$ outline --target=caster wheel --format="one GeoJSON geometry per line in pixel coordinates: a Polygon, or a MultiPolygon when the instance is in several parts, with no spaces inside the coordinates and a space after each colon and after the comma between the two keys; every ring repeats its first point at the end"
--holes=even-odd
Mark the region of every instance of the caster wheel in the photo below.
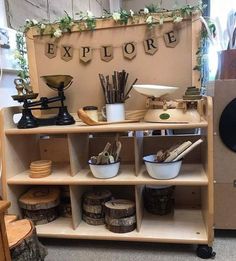
{"type": "Polygon", "coordinates": [[[213,251],[212,247],[210,247],[207,245],[199,245],[197,248],[196,252],[197,256],[203,259],[207,259],[211,258],[213,259],[215,257],[216,253],[214,252],[213,251]]]}

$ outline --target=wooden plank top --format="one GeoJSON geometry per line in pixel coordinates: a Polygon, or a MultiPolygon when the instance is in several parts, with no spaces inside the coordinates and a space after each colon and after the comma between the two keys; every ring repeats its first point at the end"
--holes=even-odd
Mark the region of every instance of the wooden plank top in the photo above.
{"type": "Polygon", "coordinates": [[[208,124],[207,121],[203,120],[198,123],[183,123],[185,124],[177,123],[173,124],[169,123],[151,123],[147,122],[127,123],[113,124],[109,125],[91,126],[86,125],[81,122],[77,122],[73,125],[57,126],[46,126],[34,128],[26,129],[18,129],[17,127],[5,129],[5,135],[37,134],[51,134],[74,133],[85,133],[108,132],[119,132],[128,131],[151,130],[175,129],[207,128],[208,124]]]}

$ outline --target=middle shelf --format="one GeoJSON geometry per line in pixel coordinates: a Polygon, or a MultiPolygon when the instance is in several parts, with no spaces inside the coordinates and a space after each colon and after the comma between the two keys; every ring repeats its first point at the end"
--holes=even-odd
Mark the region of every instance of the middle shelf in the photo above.
{"type": "Polygon", "coordinates": [[[176,178],[168,180],[159,180],[151,178],[148,174],[144,165],[142,166],[140,172],[136,177],[135,173],[135,169],[134,165],[121,165],[120,171],[116,177],[109,179],[98,179],[93,176],[88,167],[85,168],[80,171],[74,176],[70,176],[70,165],[67,163],[58,163],[53,166],[53,171],[51,175],[47,177],[43,178],[34,179],[29,177],[29,170],[24,171],[9,178],[7,181],[8,184],[17,185],[84,185],[139,185],[143,184],[162,185],[190,185],[208,186],[208,178],[202,164],[184,164],[182,165],[180,173],[176,178]]]}

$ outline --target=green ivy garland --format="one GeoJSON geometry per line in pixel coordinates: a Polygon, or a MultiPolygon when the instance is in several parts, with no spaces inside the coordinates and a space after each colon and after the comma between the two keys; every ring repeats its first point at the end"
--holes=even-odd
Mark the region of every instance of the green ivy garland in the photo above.
{"type": "MultiPolygon", "coordinates": [[[[26,18],[25,24],[21,30],[24,33],[19,33],[17,37],[17,47],[18,51],[16,57],[15,57],[18,61],[20,68],[18,75],[21,78],[26,80],[29,79],[28,64],[27,65],[25,42],[24,37],[30,28],[36,28],[41,36],[46,33],[51,35],[51,37],[58,38],[62,37],[64,33],[71,33],[72,27],[76,26],[80,31],[85,30],[92,30],[96,29],[96,19],[92,12],[88,11],[86,13],[82,12],[76,13],[76,19],[73,19],[66,11],[64,16],[57,21],[52,24],[45,21],[38,21],[34,19],[30,20],[26,18]],[[55,23],[58,25],[55,27],[55,23]]],[[[176,9],[169,12],[160,8],[159,6],[152,4],[147,6],[142,10],[138,13],[134,13],[132,10],[128,11],[124,10],[120,10],[119,12],[115,12],[111,14],[107,12],[100,18],[105,19],[113,19],[115,23],[118,23],[124,25],[128,24],[129,20],[132,23],[139,23],[139,18],[144,17],[147,25],[150,28],[157,25],[163,25],[165,18],[172,18],[173,23],[180,23],[184,18],[189,17],[200,12],[203,13],[203,11],[206,6],[202,4],[202,1],[199,1],[199,4],[195,6],[187,5],[179,9],[176,9]],[[155,19],[154,15],[158,13],[159,17],[155,19]]],[[[202,58],[203,56],[201,50],[201,42],[197,55],[197,59],[198,63],[194,70],[201,70],[202,63],[203,59],[202,58]]],[[[204,36],[202,33],[202,39],[204,36]]]]}

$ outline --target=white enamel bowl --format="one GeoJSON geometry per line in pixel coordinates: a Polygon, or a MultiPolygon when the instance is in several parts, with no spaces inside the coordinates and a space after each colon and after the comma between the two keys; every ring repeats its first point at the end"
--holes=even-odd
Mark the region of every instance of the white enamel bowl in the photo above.
{"type": "Polygon", "coordinates": [[[114,162],[116,163],[104,164],[100,165],[94,164],[91,163],[91,160],[88,161],[90,168],[90,169],[94,177],[102,179],[106,179],[114,177],[118,174],[119,169],[120,165],[120,161],[114,162]]]}
{"type": "Polygon", "coordinates": [[[155,179],[159,179],[163,180],[172,179],[178,176],[182,164],[182,160],[176,161],[177,162],[172,162],[164,163],[166,162],[159,163],[155,161],[156,155],[149,155],[144,157],[143,158],[143,159],[145,163],[147,171],[150,176],[155,179]]]}
{"type": "Polygon", "coordinates": [[[164,95],[173,93],[174,92],[179,88],[177,87],[166,86],[158,85],[148,85],[143,84],[139,85],[134,85],[133,88],[139,93],[149,97],[159,97],[164,95]]]}

